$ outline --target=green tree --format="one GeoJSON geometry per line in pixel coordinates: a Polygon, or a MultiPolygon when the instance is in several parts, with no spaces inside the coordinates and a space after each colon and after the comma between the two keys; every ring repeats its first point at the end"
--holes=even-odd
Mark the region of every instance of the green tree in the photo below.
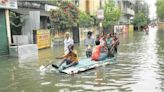
{"type": "Polygon", "coordinates": [[[143,26],[144,26],[148,24],[149,22],[149,18],[148,17],[143,14],[145,13],[140,12],[136,14],[135,13],[134,21],[133,19],[134,25],[137,25],[138,29],[139,31],[142,25],[143,26]]]}
{"type": "Polygon", "coordinates": [[[120,9],[118,9],[120,8],[116,6],[114,1],[112,0],[108,0],[110,1],[106,2],[104,9],[104,15],[103,26],[104,28],[108,28],[113,25],[116,24],[120,17],[121,13],[120,9]]]}
{"type": "Polygon", "coordinates": [[[25,21],[25,20],[20,14],[12,12],[10,12],[10,20],[11,30],[11,34],[14,35],[21,35],[22,26],[24,25],[25,21]]]}
{"type": "Polygon", "coordinates": [[[90,27],[94,25],[94,20],[91,16],[90,18],[90,14],[89,16],[88,14],[84,12],[80,12],[79,15],[78,20],[80,28],[81,27],[86,27],[84,28],[90,27]]]}
{"type": "Polygon", "coordinates": [[[51,10],[50,13],[50,18],[52,22],[58,24],[56,27],[58,27],[63,30],[65,29],[69,29],[74,26],[77,26],[78,21],[78,17],[79,11],[76,6],[72,4],[73,3],[67,1],[63,1],[62,3],[61,1],[58,7],[60,8],[57,10],[51,10]]]}
{"type": "Polygon", "coordinates": [[[157,15],[160,21],[164,21],[164,11],[163,13],[164,5],[164,1],[162,0],[157,0],[156,7],[157,5],[157,15]]]}

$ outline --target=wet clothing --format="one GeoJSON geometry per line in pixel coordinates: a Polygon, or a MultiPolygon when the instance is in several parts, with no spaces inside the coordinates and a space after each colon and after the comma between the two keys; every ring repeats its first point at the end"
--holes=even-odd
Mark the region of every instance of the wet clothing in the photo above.
{"type": "Polygon", "coordinates": [[[66,55],[64,55],[64,59],[65,58],[73,62],[78,62],[78,56],[76,51],[73,51],[71,52],[66,55]]]}
{"type": "Polygon", "coordinates": [[[60,69],[64,70],[64,69],[74,66],[78,64],[78,62],[72,62],[72,61],[68,59],[64,59],[61,63],[59,67],[60,67],[60,69]],[[64,63],[66,63],[66,66],[62,66],[62,67],[60,66],[64,63]]]}
{"type": "Polygon", "coordinates": [[[86,57],[88,57],[88,58],[92,56],[92,51],[86,51],[86,57]]]}
{"type": "Polygon", "coordinates": [[[108,38],[107,41],[107,47],[110,48],[111,48],[112,44],[112,38],[108,38]]]}
{"type": "Polygon", "coordinates": [[[101,52],[101,50],[102,46],[100,45],[97,46],[93,49],[92,56],[91,55],[92,60],[98,61],[106,59],[108,55],[106,52],[101,52]]]}
{"type": "Polygon", "coordinates": [[[105,51],[104,53],[100,53],[100,56],[98,60],[105,60],[108,56],[108,55],[105,51]]]}
{"type": "Polygon", "coordinates": [[[94,39],[92,38],[86,38],[84,41],[84,42],[86,49],[86,55],[87,57],[91,57],[92,53],[92,51],[94,44],[94,39]]]}
{"type": "Polygon", "coordinates": [[[63,63],[67,63],[65,64],[67,65],[60,68],[65,69],[69,67],[77,65],[79,60],[78,61],[78,56],[76,51],[73,51],[71,52],[66,55],[64,55],[64,57],[65,59],[60,63],[59,67],[62,66],[63,63]]]}
{"type": "Polygon", "coordinates": [[[106,39],[105,41],[102,37],[100,40],[100,45],[105,46],[106,44],[106,39]]]}
{"type": "Polygon", "coordinates": [[[116,37],[112,42],[113,47],[114,45],[114,50],[117,54],[117,48],[119,44],[119,39],[116,37]]]}
{"type": "Polygon", "coordinates": [[[86,47],[90,45],[90,46],[94,46],[94,39],[92,38],[86,38],[84,41],[84,43],[86,47]]]}
{"type": "Polygon", "coordinates": [[[99,60],[101,49],[102,46],[100,45],[96,46],[95,46],[93,50],[91,58],[93,59],[91,60],[99,60]]]}
{"type": "MultiPolygon", "coordinates": [[[[67,59],[63,60],[67,63],[65,64],[68,65],[72,63],[72,61],[67,59]]],[[[75,62],[71,65],[73,66],[78,64],[78,62],[75,62]]]]}

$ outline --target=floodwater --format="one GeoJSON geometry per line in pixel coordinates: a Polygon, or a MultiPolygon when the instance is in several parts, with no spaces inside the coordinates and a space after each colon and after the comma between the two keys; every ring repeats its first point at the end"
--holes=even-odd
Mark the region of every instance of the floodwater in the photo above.
{"type": "MultiPolygon", "coordinates": [[[[63,51],[63,47],[56,47],[51,49],[39,50],[39,59],[33,59],[19,60],[15,58],[11,58],[7,56],[3,57],[0,57],[0,92],[85,92],[142,92],[164,92],[164,38],[163,40],[164,31],[159,31],[155,28],[150,28],[149,36],[142,32],[137,32],[121,35],[120,34],[120,39],[121,43],[119,49],[117,57],[116,64],[110,65],[92,70],[84,73],[73,75],[68,75],[50,72],[45,73],[38,70],[41,65],[46,65],[52,62],[56,63],[61,62],[54,58],[62,55],[63,51]]],[[[75,46],[79,53],[79,57],[85,57],[85,50],[81,43],[75,46]]]]}

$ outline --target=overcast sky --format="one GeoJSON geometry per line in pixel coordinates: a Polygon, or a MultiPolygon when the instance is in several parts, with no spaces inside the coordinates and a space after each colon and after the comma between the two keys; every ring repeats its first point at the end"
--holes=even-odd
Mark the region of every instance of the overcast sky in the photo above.
{"type": "Polygon", "coordinates": [[[156,5],[155,7],[156,0],[145,0],[149,5],[149,16],[151,19],[155,17],[156,17],[156,5]]]}

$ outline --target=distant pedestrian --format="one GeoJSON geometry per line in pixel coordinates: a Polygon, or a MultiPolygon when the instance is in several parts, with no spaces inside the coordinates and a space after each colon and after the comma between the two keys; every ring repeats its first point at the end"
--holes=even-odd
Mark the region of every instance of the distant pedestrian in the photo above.
{"type": "Polygon", "coordinates": [[[69,53],[68,45],[69,46],[70,45],[74,45],[74,41],[73,40],[70,36],[70,33],[68,32],[66,32],[65,37],[66,37],[64,41],[64,53],[65,55],[69,53]]]}
{"type": "Polygon", "coordinates": [[[148,25],[145,25],[144,28],[145,33],[148,34],[149,33],[149,29],[148,25]]]}

